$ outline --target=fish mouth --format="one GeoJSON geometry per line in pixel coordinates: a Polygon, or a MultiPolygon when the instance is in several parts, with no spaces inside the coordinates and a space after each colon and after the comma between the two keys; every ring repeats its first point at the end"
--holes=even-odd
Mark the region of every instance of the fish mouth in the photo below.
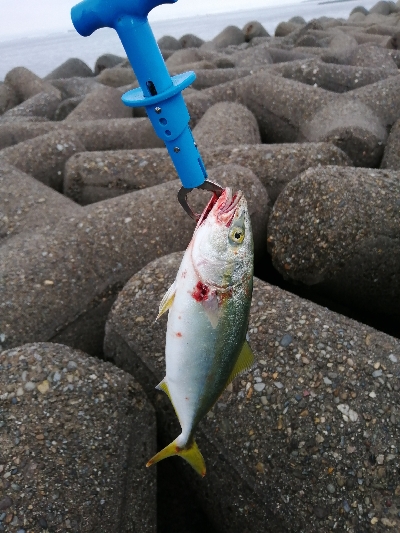
{"type": "Polygon", "coordinates": [[[206,220],[211,213],[212,213],[219,222],[224,224],[228,227],[230,226],[237,210],[238,205],[243,196],[242,191],[239,191],[235,194],[232,193],[232,189],[227,187],[219,197],[214,193],[199,219],[198,223],[198,227],[206,220]]]}

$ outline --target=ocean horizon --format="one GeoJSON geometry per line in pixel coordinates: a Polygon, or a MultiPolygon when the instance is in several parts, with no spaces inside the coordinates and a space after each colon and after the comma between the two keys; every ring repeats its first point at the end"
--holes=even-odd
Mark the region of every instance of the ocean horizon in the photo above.
{"type": "MultiPolygon", "coordinates": [[[[25,66],[41,77],[45,76],[58,66],[71,57],[77,57],[84,61],[93,69],[96,60],[102,53],[110,53],[125,56],[124,50],[115,31],[111,29],[97,30],[91,37],[83,38],[73,30],[20,38],[1,40],[0,34],[0,80],[3,80],[8,71],[17,66],[25,66]]],[[[280,22],[287,20],[294,16],[302,16],[306,21],[323,16],[341,18],[347,18],[354,7],[361,4],[368,9],[375,4],[377,0],[344,0],[326,4],[323,0],[309,0],[305,2],[258,8],[176,19],[160,20],[150,23],[157,40],[166,34],[178,38],[187,33],[192,33],[207,41],[214,37],[228,25],[234,25],[242,27],[249,21],[256,20],[263,24],[271,36],[280,22]]]]}

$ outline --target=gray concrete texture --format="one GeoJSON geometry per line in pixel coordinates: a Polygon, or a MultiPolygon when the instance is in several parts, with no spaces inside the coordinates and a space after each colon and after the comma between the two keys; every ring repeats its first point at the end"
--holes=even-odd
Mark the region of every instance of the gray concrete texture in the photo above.
{"type": "MultiPolygon", "coordinates": [[[[66,164],[64,182],[64,194],[80,204],[85,205],[121,195],[134,190],[142,189],[179,178],[166,149],[151,149],[147,150],[96,152],[82,152],[71,157],[66,164]]],[[[201,153],[207,169],[234,164],[249,168],[266,188],[270,202],[274,203],[279,194],[292,179],[308,168],[329,165],[351,165],[351,160],[339,149],[329,143],[309,143],[303,144],[287,143],[266,145],[267,144],[222,146],[202,149],[201,153]]]]}
{"type": "Polygon", "coordinates": [[[57,130],[52,132],[26,141],[0,151],[0,161],[6,161],[20,170],[32,176],[49,187],[61,192],[63,187],[64,166],[66,162],[70,157],[79,152],[84,152],[85,148],[76,133],[67,131],[57,130]]]}
{"type": "Polygon", "coordinates": [[[296,80],[309,85],[315,85],[326,90],[338,93],[344,93],[374,83],[392,76],[398,76],[398,71],[396,67],[396,73],[384,68],[356,67],[355,66],[334,64],[325,62],[316,58],[310,59],[293,61],[280,64],[274,65],[273,70],[286,78],[296,80]]]}
{"type": "Polygon", "coordinates": [[[38,93],[24,101],[24,102],[10,109],[0,116],[0,124],[6,123],[25,122],[33,122],[48,121],[53,119],[58,108],[61,102],[62,101],[58,90],[58,94],[51,92],[44,92],[38,93]]]}
{"type": "Polygon", "coordinates": [[[101,362],[83,353],[58,344],[28,344],[0,354],[0,399],[2,408],[0,416],[0,467],[2,475],[0,482],[0,506],[3,532],[14,533],[23,530],[32,533],[75,531],[83,532],[156,533],[156,472],[144,467],[147,457],[156,450],[156,428],[154,411],[139,384],[130,376],[108,363],[101,362]]]}
{"type": "Polygon", "coordinates": [[[96,76],[106,68],[112,68],[126,61],[126,57],[119,56],[112,54],[107,53],[102,55],[97,59],[95,64],[94,73],[96,76]]]}
{"type": "Polygon", "coordinates": [[[58,67],[45,76],[44,80],[48,80],[65,79],[76,77],[84,78],[93,76],[93,72],[89,66],[85,62],[78,58],[70,58],[58,67]]]}
{"type": "Polygon", "coordinates": [[[121,93],[113,87],[102,86],[97,88],[86,96],[82,102],[69,114],[65,120],[68,122],[79,122],[87,120],[118,118],[127,118],[132,117],[132,109],[124,105],[121,100],[121,93]]]}
{"type": "MultiPolygon", "coordinates": [[[[181,460],[175,459],[176,466],[194,488],[205,510],[220,532],[233,533],[270,531],[319,533],[333,531],[395,531],[400,528],[400,489],[398,481],[400,428],[399,393],[400,345],[398,340],[261,281],[256,278],[249,323],[249,340],[257,361],[250,371],[235,379],[198,427],[196,439],[207,463],[207,476],[202,480],[181,460]]],[[[166,374],[164,356],[166,316],[154,324],[159,302],[176,275],[182,255],[175,254],[156,260],[134,276],[124,288],[114,306],[106,326],[105,352],[108,359],[133,375],[140,383],[156,409],[159,434],[165,444],[171,442],[180,432],[176,416],[166,395],[154,388],[166,374]]]]}
{"type": "Polygon", "coordinates": [[[204,40],[193,34],[184,34],[179,40],[180,43],[182,48],[193,48],[200,47],[204,42],[204,40]]]}
{"type": "Polygon", "coordinates": [[[356,166],[378,166],[383,155],[383,146],[387,138],[387,128],[392,125],[400,114],[400,76],[395,76],[340,95],[315,87],[311,87],[302,83],[275,76],[269,71],[261,71],[252,75],[189,95],[186,99],[194,125],[208,108],[220,101],[238,101],[250,109],[257,119],[263,142],[312,142],[331,141],[348,154],[356,166]],[[376,94],[385,94],[384,98],[376,98],[376,94]]]}
{"type": "Polygon", "coordinates": [[[61,218],[74,215],[82,210],[77,204],[50,188],[31,176],[22,172],[5,161],[0,159],[0,246],[10,238],[22,233],[30,233],[32,239],[32,234],[45,228],[54,227],[61,218]]]}
{"type": "Polygon", "coordinates": [[[290,182],[275,204],[268,226],[268,238],[269,248],[275,268],[289,279],[318,288],[319,292],[351,306],[387,315],[400,316],[400,248],[399,244],[400,222],[399,210],[400,202],[400,175],[397,171],[330,167],[310,169],[290,182]]]}
{"type": "Polygon", "coordinates": [[[216,36],[213,38],[212,42],[216,47],[218,49],[225,48],[230,45],[238,45],[245,42],[245,36],[242,30],[237,27],[232,25],[227,27],[223,30],[216,36]]]}
{"type": "Polygon", "coordinates": [[[52,93],[60,96],[59,90],[47,81],[43,80],[28,69],[24,67],[17,67],[9,71],[4,80],[6,85],[8,85],[14,89],[20,102],[27,100],[40,93],[52,93]]]}
{"type": "MultiPolygon", "coordinates": [[[[180,186],[177,180],[89,206],[79,212],[63,218],[54,226],[37,232],[34,239],[22,234],[6,241],[0,249],[0,331],[4,336],[4,348],[17,346],[25,342],[59,340],[60,335],[72,340],[73,346],[97,354],[101,354],[104,324],[108,309],[120,289],[132,275],[155,258],[174,251],[184,250],[189,242],[195,225],[179,205],[176,196],[180,186]],[[97,326],[86,331],[85,326],[93,324],[97,326]]],[[[269,214],[269,202],[267,192],[251,171],[242,167],[230,165],[210,171],[210,179],[223,185],[243,190],[248,200],[253,229],[256,255],[262,258],[266,250],[266,225],[269,214]]],[[[203,209],[209,195],[196,191],[191,194],[189,200],[196,212],[203,209]]]]}
{"type": "Polygon", "coordinates": [[[164,144],[155,133],[150,121],[146,118],[105,119],[68,122],[64,121],[60,123],[48,121],[41,123],[29,123],[25,122],[17,123],[0,124],[0,149],[15,145],[21,142],[52,132],[71,132],[77,135],[87,150],[105,150],[151,148],[163,147],[164,144]]]}
{"type": "Polygon", "coordinates": [[[256,37],[269,37],[269,33],[261,23],[257,21],[251,21],[247,23],[246,23],[242,30],[244,34],[246,43],[247,42],[249,42],[256,37]]]}
{"type": "Polygon", "coordinates": [[[8,85],[4,83],[0,85],[0,115],[18,105],[19,101],[18,97],[16,93],[13,88],[8,85]]]}
{"type": "Polygon", "coordinates": [[[134,73],[132,68],[128,68],[122,67],[117,65],[116,67],[104,69],[96,78],[96,81],[104,85],[116,88],[136,82],[136,77],[134,73]]]}
{"type": "Polygon", "coordinates": [[[251,70],[247,68],[219,68],[217,69],[195,69],[196,79],[193,83],[191,87],[197,90],[203,89],[217,85],[240,78],[247,76],[251,74],[251,70]]]}
{"type": "Polygon", "coordinates": [[[51,80],[51,84],[58,89],[59,89],[62,95],[63,99],[69,98],[80,97],[84,97],[98,87],[99,85],[95,78],[91,77],[90,78],[86,77],[85,78],[79,77],[71,77],[71,78],[51,80]]]}
{"type": "Polygon", "coordinates": [[[206,111],[193,130],[193,136],[200,149],[207,147],[211,147],[224,145],[247,144],[260,144],[261,140],[257,122],[253,114],[247,108],[240,104],[232,102],[221,102],[216,104],[206,111]]]}
{"type": "Polygon", "coordinates": [[[382,158],[381,168],[385,169],[400,170],[400,121],[397,121],[392,128],[386,145],[383,160],[382,158]]]}

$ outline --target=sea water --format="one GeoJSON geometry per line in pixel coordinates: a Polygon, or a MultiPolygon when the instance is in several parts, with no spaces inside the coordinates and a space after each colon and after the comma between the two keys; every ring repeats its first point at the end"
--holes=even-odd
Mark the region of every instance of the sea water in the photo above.
{"type": "MultiPolygon", "coordinates": [[[[17,66],[25,66],[41,77],[46,75],[69,58],[74,57],[80,58],[93,68],[97,57],[104,53],[111,53],[125,56],[122,46],[114,30],[108,29],[97,30],[91,37],[83,38],[74,31],[46,35],[33,38],[17,39],[3,42],[0,35],[0,80],[4,79],[7,72],[17,66]]],[[[375,4],[377,0],[356,0],[328,3],[322,3],[315,0],[306,2],[288,5],[261,8],[163,21],[157,21],[150,23],[157,40],[164,35],[170,35],[178,38],[187,33],[192,33],[206,40],[210,40],[228,25],[234,25],[242,27],[249,21],[256,20],[262,23],[268,32],[272,35],[278,23],[289,19],[294,16],[302,16],[306,21],[322,16],[347,18],[354,7],[361,4],[368,9],[375,4]]]]}

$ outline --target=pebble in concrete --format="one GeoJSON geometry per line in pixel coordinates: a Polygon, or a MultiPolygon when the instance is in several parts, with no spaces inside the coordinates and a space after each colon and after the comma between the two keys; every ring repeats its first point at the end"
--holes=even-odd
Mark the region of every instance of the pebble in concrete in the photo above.
{"type": "Polygon", "coordinates": [[[92,358],[83,353],[58,344],[29,344],[0,353],[0,404],[2,408],[0,416],[0,472],[0,507],[6,514],[4,530],[13,533],[23,530],[35,533],[46,531],[71,531],[108,533],[114,531],[156,533],[156,473],[145,467],[146,458],[156,450],[156,431],[154,410],[136,381],[130,376],[111,365],[92,358]]]}
{"type": "MultiPolygon", "coordinates": [[[[371,520],[375,519],[380,531],[400,529],[399,442],[400,415],[399,375],[400,345],[398,340],[256,279],[249,328],[249,339],[256,356],[256,363],[250,372],[236,379],[201,423],[195,437],[207,463],[207,476],[202,480],[182,461],[175,464],[196,490],[204,508],[221,532],[270,531],[281,533],[291,531],[323,532],[360,530],[371,531],[371,520]],[[383,370],[380,376],[373,375],[377,368],[383,370]]],[[[181,260],[181,253],[157,260],[135,275],[121,292],[107,322],[105,348],[107,357],[126,371],[135,375],[156,408],[159,433],[167,444],[179,433],[179,424],[166,396],[154,388],[165,375],[165,331],[167,318],[163,317],[154,325],[160,299],[174,279],[181,260]]]]}

